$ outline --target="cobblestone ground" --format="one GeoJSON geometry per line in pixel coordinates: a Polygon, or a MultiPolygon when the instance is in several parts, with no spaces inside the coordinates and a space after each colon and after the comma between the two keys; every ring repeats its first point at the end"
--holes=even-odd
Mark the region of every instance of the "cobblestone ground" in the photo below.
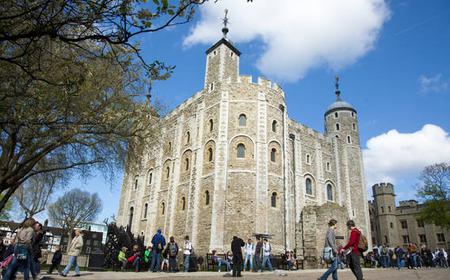
{"type": "MultiPolygon", "coordinates": [[[[127,272],[82,272],[81,277],[74,279],[87,280],[101,280],[150,279],[178,280],[197,279],[203,280],[212,279],[222,279],[225,273],[209,272],[185,273],[167,274],[169,273],[151,273],[143,272],[139,273],[127,272]]],[[[432,269],[412,270],[404,269],[399,271],[392,269],[363,269],[365,280],[373,279],[374,280],[413,280],[417,279],[436,280],[450,280],[450,269],[432,269]]],[[[283,271],[270,273],[271,272],[259,273],[243,273],[242,279],[260,279],[264,280],[277,279],[291,279],[314,280],[321,276],[324,270],[303,270],[299,271],[287,272],[283,271]],[[285,273],[285,276],[279,275],[279,273],[285,273]]],[[[353,280],[355,279],[350,270],[339,270],[339,280],[353,280]]],[[[72,278],[72,273],[66,278],[56,275],[46,276],[42,279],[65,279],[72,278]]]]}

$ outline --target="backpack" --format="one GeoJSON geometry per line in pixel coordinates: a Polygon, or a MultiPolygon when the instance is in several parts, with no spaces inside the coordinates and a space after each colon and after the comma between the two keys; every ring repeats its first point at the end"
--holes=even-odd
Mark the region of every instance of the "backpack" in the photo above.
{"type": "Polygon", "coordinates": [[[331,247],[324,247],[322,256],[324,261],[327,263],[331,263],[334,259],[334,256],[333,251],[331,247]]]}
{"type": "Polygon", "coordinates": [[[358,249],[362,252],[364,252],[368,250],[368,242],[366,236],[364,236],[360,231],[360,239],[358,245],[358,249]]]}
{"type": "Polygon", "coordinates": [[[169,256],[173,257],[177,255],[178,251],[178,247],[176,243],[169,243],[169,256]]]}

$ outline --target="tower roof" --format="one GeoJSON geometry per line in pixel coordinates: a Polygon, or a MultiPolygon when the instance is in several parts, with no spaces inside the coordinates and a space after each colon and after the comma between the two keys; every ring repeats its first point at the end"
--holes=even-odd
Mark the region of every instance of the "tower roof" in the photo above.
{"type": "Polygon", "coordinates": [[[340,96],[341,93],[339,89],[339,78],[337,75],[336,78],[335,87],[336,101],[329,106],[325,114],[326,115],[335,111],[342,110],[348,110],[352,111],[356,113],[356,111],[353,106],[349,103],[345,101],[344,102],[340,96]]]}
{"type": "Polygon", "coordinates": [[[223,20],[223,25],[224,25],[222,29],[223,37],[211,47],[207,50],[206,49],[206,53],[207,55],[219,46],[219,45],[224,44],[239,56],[240,56],[241,52],[235,47],[233,45],[227,38],[227,33],[228,35],[229,30],[227,26],[229,22],[229,20],[227,16],[229,10],[225,9],[225,17],[221,20],[223,20]]]}

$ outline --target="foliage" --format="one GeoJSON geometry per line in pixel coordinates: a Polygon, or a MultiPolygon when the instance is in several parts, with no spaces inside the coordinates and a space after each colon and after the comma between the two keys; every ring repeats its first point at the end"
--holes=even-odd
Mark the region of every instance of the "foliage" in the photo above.
{"type": "MultiPolygon", "coordinates": [[[[11,218],[10,213],[10,212],[12,208],[12,201],[8,201],[5,206],[1,211],[0,209],[0,220],[3,221],[7,221],[11,218]]],[[[0,200],[2,199],[2,195],[0,193],[0,200]]]]}
{"type": "Polygon", "coordinates": [[[48,208],[48,216],[53,224],[63,228],[69,233],[75,228],[86,222],[95,220],[102,209],[102,201],[97,193],[90,194],[89,192],[76,188],[66,192],[52,204],[48,208]]]}
{"type": "Polygon", "coordinates": [[[420,176],[421,183],[418,189],[418,197],[424,201],[424,206],[421,211],[419,218],[426,221],[448,228],[450,227],[450,166],[446,163],[440,163],[425,167],[420,176]]]}

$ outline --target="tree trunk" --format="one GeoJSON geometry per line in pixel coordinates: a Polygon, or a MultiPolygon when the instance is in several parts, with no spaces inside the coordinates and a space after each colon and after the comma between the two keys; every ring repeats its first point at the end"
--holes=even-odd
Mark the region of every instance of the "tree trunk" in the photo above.
{"type": "Polygon", "coordinates": [[[68,240],[66,252],[68,253],[69,252],[70,244],[72,240],[72,231],[71,228],[68,232],[68,240]]]}
{"type": "Polygon", "coordinates": [[[11,186],[6,188],[7,190],[7,192],[5,193],[0,201],[0,213],[3,210],[6,205],[6,204],[10,198],[14,193],[18,187],[19,186],[11,186]]]}

